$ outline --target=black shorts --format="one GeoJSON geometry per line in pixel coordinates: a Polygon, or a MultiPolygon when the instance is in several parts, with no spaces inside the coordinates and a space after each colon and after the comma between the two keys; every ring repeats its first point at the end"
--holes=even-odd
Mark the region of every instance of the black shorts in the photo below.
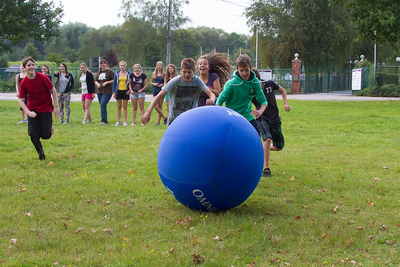
{"type": "Polygon", "coordinates": [[[129,100],[130,96],[129,95],[129,91],[123,90],[118,90],[116,94],[116,99],[118,100],[122,99],[125,100],[129,100]]]}
{"type": "Polygon", "coordinates": [[[161,90],[161,88],[159,87],[153,87],[153,96],[157,96],[158,94],[161,90]]]}
{"type": "Polygon", "coordinates": [[[258,119],[259,124],[263,141],[264,141],[268,138],[271,138],[274,146],[275,147],[279,149],[283,149],[284,145],[284,137],[282,133],[281,125],[281,121],[269,121],[262,119],[258,119]]]}
{"type": "Polygon", "coordinates": [[[34,112],[37,114],[35,118],[32,118],[28,116],[28,135],[31,136],[33,135],[39,137],[43,139],[49,139],[52,135],[51,131],[52,127],[52,112],[46,113],[40,113],[34,112]]]}
{"type": "Polygon", "coordinates": [[[254,120],[249,121],[255,129],[256,130],[258,135],[260,135],[260,127],[258,122],[256,121],[258,120],[252,119],[254,120]]]}

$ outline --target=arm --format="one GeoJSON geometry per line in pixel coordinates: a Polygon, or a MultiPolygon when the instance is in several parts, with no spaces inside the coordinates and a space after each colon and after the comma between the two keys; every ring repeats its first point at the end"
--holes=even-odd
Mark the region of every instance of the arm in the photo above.
{"type": "Polygon", "coordinates": [[[53,99],[54,105],[54,114],[56,118],[59,118],[60,113],[59,115],[58,102],[57,93],[55,88],[53,87],[50,91],[51,94],[53,99]]]}
{"type": "Polygon", "coordinates": [[[144,82],[144,87],[140,90],[139,91],[140,93],[144,91],[145,91],[148,86],[147,78],[145,78],[143,84],[144,82]]]}
{"type": "Polygon", "coordinates": [[[207,105],[213,105],[215,103],[216,97],[214,93],[209,89],[208,89],[204,91],[209,97],[209,99],[207,99],[206,104],[207,105]]]}
{"type": "Polygon", "coordinates": [[[159,102],[161,99],[165,99],[164,98],[167,93],[165,90],[161,90],[153,100],[150,105],[146,112],[145,113],[140,119],[143,124],[145,124],[149,121],[151,117],[151,113],[154,108],[159,102]]]}
{"type": "Polygon", "coordinates": [[[15,84],[16,94],[19,99],[19,74],[17,74],[15,78],[16,80],[15,84]]]}
{"type": "Polygon", "coordinates": [[[281,92],[283,102],[284,110],[287,112],[291,110],[290,106],[287,103],[287,93],[286,89],[281,86],[279,86],[279,89],[277,91],[281,92]]]}
{"type": "Polygon", "coordinates": [[[217,79],[213,82],[213,88],[210,88],[210,89],[215,96],[218,97],[221,92],[221,86],[219,78],[217,79]]]}
{"type": "Polygon", "coordinates": [[[118,89],[117,87],[117,83],[118,75],[117,72],[114,76],[113,83],[113,95],[115,99],[115,92],[116,94],[118,89]]]}
{"type": "Polygon", "coordinates": [[[25,104],[25,97],[21,98],[19,98],[19,102],[20,106],[25,113],[30,117],[34,118],[36,117],[36,113],[32,111],[32,112],[29,110],[25,104]]]}
{"type": "Polygon", "coordinates": [[[254,89],[255,89],[256,97],[257,100],[261,105],[260,109],[251,111],[251,115],[257,117],[255,118],[259,118],[263,113],[267,107],[267,101],[261,87],[260,83],[258,83],[254,89]]]}
{"type": "Polygon", "coordinates": [[[150,85],[154,85],[152,86],[156,85],[154,84],[154,80],[155,78],[153,74],[151,76],[150,85]]]}
{"type": "Polygon", "coordinates": [[[216,105],[221,106],[222,106],[223,103],[225,103],[229,96],[231,92],[231,85],[230,87],[229,82],[227,82],[224,87],[224,88],[220,94],[217,100],[216,105]]]}

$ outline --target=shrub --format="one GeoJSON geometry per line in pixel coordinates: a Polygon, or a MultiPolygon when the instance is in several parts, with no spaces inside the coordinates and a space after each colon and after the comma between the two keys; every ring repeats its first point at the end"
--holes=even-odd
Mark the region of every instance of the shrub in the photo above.
{"type": "Polygon", "coordinates": [[[380,86],[377,85],[372,88],[370,87],[357,92],[356,95],[359,96],[363,96],[382,97],[400,97],[400,88],[398,85],[394,84],[388,84],[380,86]]]}

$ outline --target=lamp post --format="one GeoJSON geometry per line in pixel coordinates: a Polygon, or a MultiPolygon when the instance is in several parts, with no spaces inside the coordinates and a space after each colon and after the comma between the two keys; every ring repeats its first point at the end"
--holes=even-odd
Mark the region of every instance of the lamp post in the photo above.
{"type": "MultiPolygon", "coordinates": [[[[400,86],[400,69],[398,65],[398,83],[400,86]]],[[[398,62],[400,62],[400,57],[397,57],[396,60],[398,62]]]]}

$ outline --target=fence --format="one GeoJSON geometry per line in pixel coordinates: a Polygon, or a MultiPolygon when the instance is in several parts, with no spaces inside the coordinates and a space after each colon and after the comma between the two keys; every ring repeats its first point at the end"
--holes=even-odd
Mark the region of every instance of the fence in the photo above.
{"type": "MultiPolygon", "coordinates": [[[[301,93],[319,93],[324,92],[326,93],[338,91],[351,91],[352,68],[331,68],[306,68],[301,75],[301,93]]],[[[385,84],[395,84],[399,85],[400,71],[399,66],[377,66],[379,67],[363,68],[362,75],[362,89],[376,85],[381,86],[385,84]]],[[[17,73],[16,69],[10,70],[10,68],[0,68],[0,91],[5,92],[15,92],[15,76],[17,73]]],[[[292,69],[272,69],[272,76],[275,81],[291,93],[292,79],[292,69]]],[[[79,68],[69,68],[68,70],[73,76],[75,81],[75,85],[72,92],[76,93],[80,92],[80,83],[79,78],[81,73],[79,68]]],[[[142,71],[147,75],[149,84],[151,75],[155,67],[143,67],[142,71]]],[[[152,87],[148,86],[145,93],[152,93],[152,87]]],[[[51,74],[60,70],[57,68],[50,69],[51,74]]],[[[119,68],[112,68],[113,71],[117,71],[119,68]]],[[[95,74],[98,70],[90,70],[95,74]]],[[[55,85],[55,78],[52,83],[55,85]]],[[[132,68],[127,69],[132,72],[132,68]]]]}

